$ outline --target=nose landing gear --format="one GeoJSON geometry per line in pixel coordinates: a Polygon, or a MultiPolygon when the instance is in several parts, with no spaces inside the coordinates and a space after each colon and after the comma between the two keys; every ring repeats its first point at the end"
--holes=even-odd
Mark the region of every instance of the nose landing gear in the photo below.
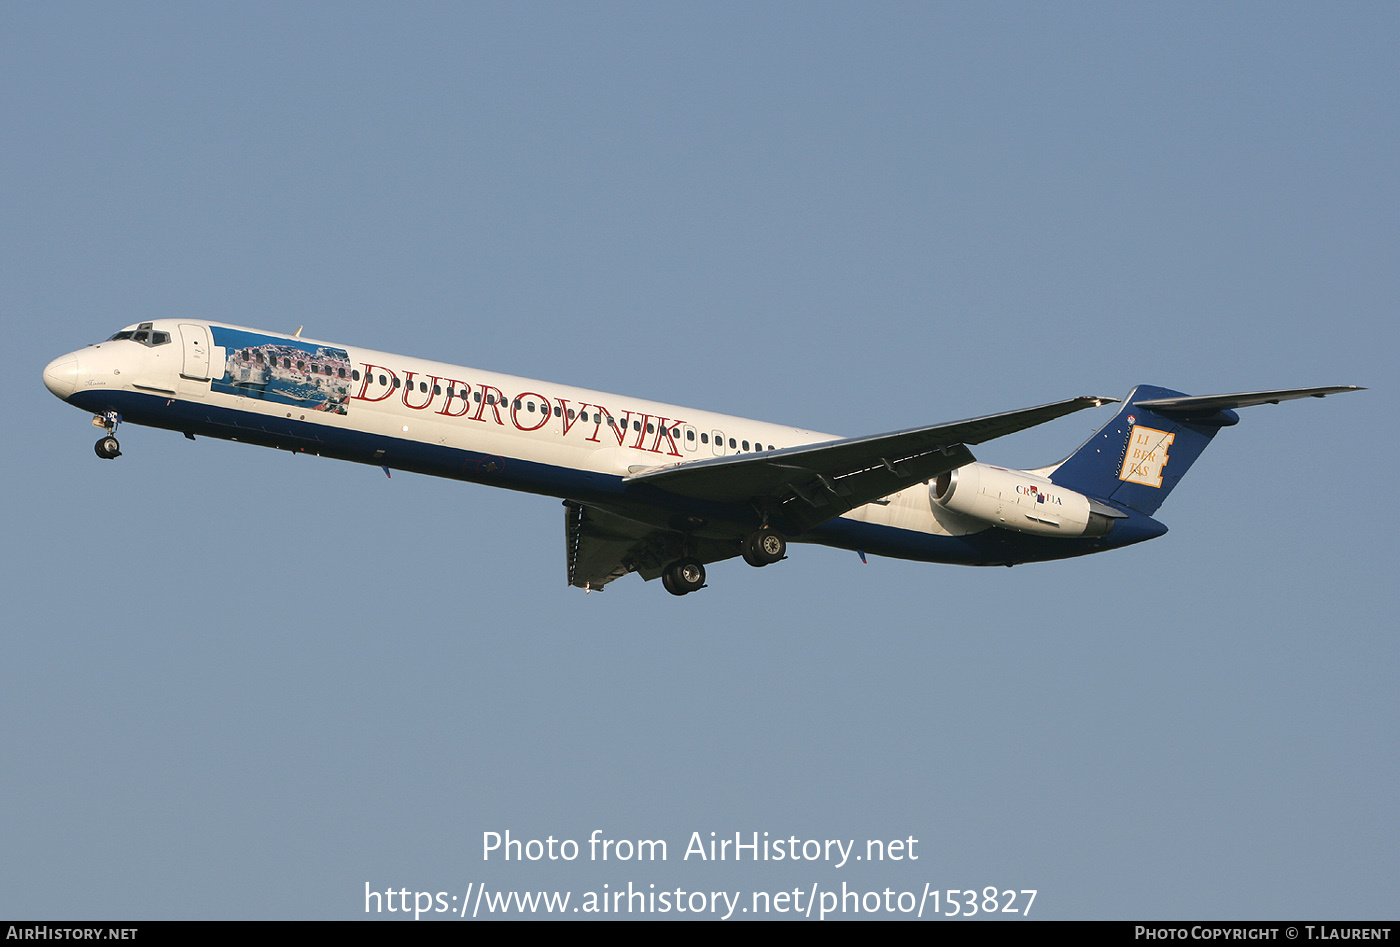
{"type": "Polygon", "coordinates": [[[94,449],[97,456],[102,459],[114,459],[121,455],[118,442],[114,435],[121,418],[116,411],[108,411],[93,418],[93,426],[106,428],[107,434],[96,442],[94,449]]]}

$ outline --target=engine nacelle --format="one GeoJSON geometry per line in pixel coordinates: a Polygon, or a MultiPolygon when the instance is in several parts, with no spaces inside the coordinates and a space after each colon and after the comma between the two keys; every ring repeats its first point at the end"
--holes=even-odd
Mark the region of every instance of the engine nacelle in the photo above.
{"type": "Polygon", "coordinates": [[[1107,508],[1074,491],[1058,486],[1047,479],[1021,471],[974,463],[940,474],[930,485],[931,502],[944,509],[994,525],[1036,535],[1076,538],[1104,536],[1112,529],[1114,516],[1099,511],[1107,508]]]}

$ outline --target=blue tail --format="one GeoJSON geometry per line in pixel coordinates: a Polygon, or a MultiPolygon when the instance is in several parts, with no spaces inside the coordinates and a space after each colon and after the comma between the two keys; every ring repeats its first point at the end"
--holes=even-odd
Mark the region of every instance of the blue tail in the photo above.
{"type": "Polygon", "coordinates": [[[1232,410],[1203,404],[1150,408],[1141,403],[1164,399],[1203,402],[1208,399],[1189,399],[1183,393],[1150,385],[1140,385],[1132,391],[1115,417],[1050,474],[1050,481],[1067,488],[1151,516],[1203,451],[1220,428],[1238,423],[1238,415],[1232,410]]]}

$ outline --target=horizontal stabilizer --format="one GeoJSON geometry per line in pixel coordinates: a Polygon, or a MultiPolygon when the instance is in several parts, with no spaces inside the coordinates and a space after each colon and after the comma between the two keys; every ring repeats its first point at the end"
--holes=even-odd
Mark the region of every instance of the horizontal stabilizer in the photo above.
{"type": "Polygon", "coordinates": [[[1327,387],[1290,389],[1204,396],[1188,396],[1138,401],[1138,405],[1165,415],[1185,418],[1209,416],[1221,411],[1264,404],[1277,404],[1282,401],[1313,397],[1321,398],[1327,395],[1366,389],[1358,386],[1335,386],[1327,387]]]}
{"type": "Polygon", "coordinates": [[[1097,499],[1150,516],[1154,513],[1218,431],[1239,422],[1233,409],[1364,389],[1353,386],[1287,389],[1199,396],[1150,385],[1140,385],[1131,392],[1116,415],[1049,475],[1052,482],[1097,499]]]}

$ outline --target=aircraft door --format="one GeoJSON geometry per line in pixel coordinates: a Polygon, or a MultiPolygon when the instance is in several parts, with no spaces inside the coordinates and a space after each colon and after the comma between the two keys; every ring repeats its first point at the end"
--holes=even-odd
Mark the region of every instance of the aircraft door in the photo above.
{"type": "Polygon", "coordinates": [[[724,436],[721,431],[715,430],[710,433],[713,453],[718,456],[723,456],[726,452],[724,442],[724,436]]]}
{"type": "Polygon", "coordinates": [[[210,377],[210,344],[207,327],[182,323],[179,327],[183,348],[183,366],[180,374],[183,379],[195,381],[208,381],[210,377]]]}
{"type": "Polygon", "coordinates": [[[698,435],[694,426],[687,424],[681,425],[681,433],[685,451],[691,453],[695,452],[698,448],[698,435]]]}

